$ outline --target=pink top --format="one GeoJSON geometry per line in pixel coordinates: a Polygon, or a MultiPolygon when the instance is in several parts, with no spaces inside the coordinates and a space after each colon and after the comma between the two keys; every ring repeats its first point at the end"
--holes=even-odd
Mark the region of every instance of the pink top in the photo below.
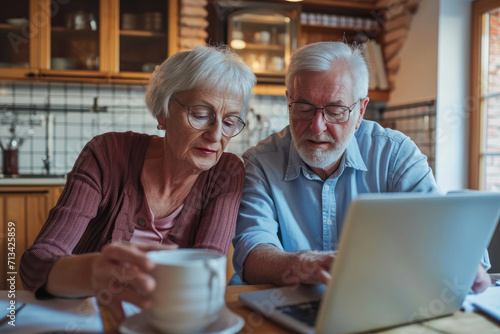
{"type": "Polygon", "coordinates": [[[131,242],[135,242],[148,244],[153,243],[163,243],[163,240],[167,239],[168,235],[170,231],[174,225],[175,219],[180,213],[183,209],[184,205],[179,206],[173,213],[166,217],[158,219],[155,218],[153,213],[149,207],[146,195],[144,199],[141,209],[142,212],[144,210],[150,214],[151,218],[145,221],[139,222],[135,228],[132,238],[131,237],[131,242]]]}
{"type": "MultiPolygon", "coordinates": [[[[141,210],[145,194],[141,179],[142,170],[146,152],[152,136],[131,132],[121,133],[111,132],[94,137],[82,150],[72,170],[67,176],[66,185],[56,205],[50,212],[47,220],[34,243],[23,255],[20,262],[20,275],[25,289],[35,291],[38,298],[50,297],[45,291],[44,287],[52,265],[61,257],[100,251],[103,246],[112,241],[119,242],[130,242],[137,226],[144,224],[152,224],[152,215],[141,210]]],[[[163,244],[175,244],[182,248],[199,248],[208,249],[224,254],[228,253],[231,240],[234,234],[235,224],[244,182],[244,169],[242,161],[235,155],[224,152],[215,166],[200,174],[184,202],[184,206],[173,220],[174,224],[162,241],[163,244]]]]}

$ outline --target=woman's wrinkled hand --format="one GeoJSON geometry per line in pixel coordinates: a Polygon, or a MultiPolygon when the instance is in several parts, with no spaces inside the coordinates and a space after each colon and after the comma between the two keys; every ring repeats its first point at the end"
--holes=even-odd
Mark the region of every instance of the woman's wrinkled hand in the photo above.
{"type": "Polygon", "coordinates": [[[124,315],[121,303],[123,301],[129,302],[143,309],[148,309],[151,305],[150,295],[154,291],[156,283],[151,273],[155,265],[147,256],[147,251],[156,250],[174,249],[178,246],[154,245],[148,245],[133,243],[120,243],[114,242],[105,246],[96,258],[92,265],[91,282],[92,288],[99,304],[106,306],[118,320],[124,319],[124,315]]]}

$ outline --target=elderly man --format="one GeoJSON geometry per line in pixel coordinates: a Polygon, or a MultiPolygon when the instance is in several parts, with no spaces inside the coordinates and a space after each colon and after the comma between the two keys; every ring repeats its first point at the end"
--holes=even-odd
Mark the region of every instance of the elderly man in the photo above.
{"type": "MultiPolygon", "coordinates": [[[[402,192],[439,192],[426,158],[408,137],[397,131],[383,128],[376,123],[362,119],[368,103],[368,69],[360,49],[338,42],[323,42],[308,45],[296,51],[291,60],[286,81],[290,125],[281,131],[270,136],[244,153],[246,177],[233,245],[235,249],[233,261],[236,272],[242,280],[251,284],[270,283],[277,285],[300,283],[327,283],[345,216],[350,203],[361,193],[402,192]]],[[[483,290],[490,284],[485,269],[480,266],[473,289],[477,291],[483,290]]]]}

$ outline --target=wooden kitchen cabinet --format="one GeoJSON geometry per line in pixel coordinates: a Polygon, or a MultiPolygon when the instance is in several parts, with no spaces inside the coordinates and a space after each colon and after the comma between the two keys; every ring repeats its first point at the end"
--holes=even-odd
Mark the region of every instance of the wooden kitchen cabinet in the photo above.
{"type": "Polygon", "coordinates": [[[384,32],[380,25],[381,21],[380,16],[387,15],[386,8],[366,2],[338,1],[312,0],[304,0],[301,4],[301,17],[299,37],[299,47],[308,44],[323,41],[345,41],[349,43],[358,42],[366,42],[366,39],[372,39],[381,40],[384,32]]]}
{"type": "Polygon", "coordinates": [[[64,187],[60,186],[2,186],[0,189],[0,217],[1,221],[0,240],[0,246],[2,257],[0,260],[1,279],[0,290],[10,289],[7,278],[12,276],[8,273],[15,273],[16,283],[16,289],[22,289],[22,285],[19,273],[19,265],[21,257],[24,251],[31,246],[48,217],[49,211],[56,203],[64,187]],[[11,245],[9,238],[13,237],[12,230],[13,224],[15,228],[15,244],[11,245]],[[9,254],[13,249],[15,257],[10,259],[9,254]],[[15,265],[14,269],[11,265],[15,265]]]}
{"type": "Polygon", "coordinates": [[[140,2],[129,0],[74,0],[70,1],[46,0],[21,0],[19,5],[9,5],[0,15],[0,32],[3,36],[0,52],[0,79],[25,78],[32,80],[50,80],[137,83],[148,81],[155,66],[177,51],[178,41],[178,0],[145,0],[140,2]],[[27,46],[17,53],[9,38],[14,33],[21,34],[23,29],[27,31],[23,40],[27,46]],[[29,20],[30,24],[23,27],[10,25],[6,21],[12,17],[23,17],[29,20]],[[22,64],[23,70],[11,68],[14,64],[22,64]],[[25,7],[29,9],[20,10],[25,7]]]}
{"type": "Polygon", "coordinates": [[[40,76],[70,76],[93,77],[106,77],[106,67],[99,64],[100,60],[106,65],[105,44],[109,30],[107,26],[108,21],[104,19],[109,13],[107,1],[91,0],[74,0],[60,5],[57,1],[45,0],[40,0],[40,13],[50,13],[50,18],[46,18],[46,23],[40,30],[41,39],[40,58],[40,76]]]}
{"type": "MultiPolygon", "coordinates": [[[[345,41],[349,43],[366,41],[366,39],[374,39],[380,42],[384,37],[384,30],[379,26],[380,17],[386,15],[387,8],[375,4],[375,0],[371,2],[362,2],[330,0],[305,0],[288,6],[297,6],[299,15],[296,42],[296,46],[300,47],[311,43],[323,41],[345,41]],[[331,24],[325,24],[321,21],[324,15],[337,17],[354,21],[351,27],[351,22],[331,24]],[[302,20],[303,15],[316,14],[318,20],[314,24],[302,20]],[[369,20],[373,24],[368,26],[369,20]]],[[[276,5],[282,5],[282,1],[269,0],[240,1],[236,4],[225,0],[211,0],[208,7],[210,15],[209,17],[210,23],[208,28],[210,44],[229,43],[228,36],[233,30],[229,19],[234,12],[249,8],[257,8],[270,14],[278,10],[276,5]]],[[[258,94],[273,95],[284,95],[285,89],[284,84],[284,75],[282,75],[280,85],[262,81],[258,83],[254,92],[258,94]]],[[[370,99],[378,101],[387,101],[389,97],[389,90],[380,90],[376,89],[369,92],[370,99]]],[[[278,79],[273,82],[278,84],[278,79]]]]}
{"type": "Polygon", "coordinates": [[[149,0],[140,2],[133,0],[114,0],[118,5],[112,5],[113,11],[118,9],[118,13],[112,12],[111,16],[115,18],[112,22],[112,30],[118,30],[120,34],[112,34],[115,38],[119,36],[118,41],[113,40],[118,52],[117,56],[111,63],[111,70],[114,78],[127,77],[133,78],[140,74],[148,74],[143,78],[149,78],[149,74],[154,70],[155,66],[177,51],[178,38],[177,17],[178,8],[176,0],[167,1],[163,0],[149,0]]]}
{"type": "MultiPolygon", "coordinates": [[[[387,8],[379,6],[373,3],[363,2],[322,0],[304,0],[301,4],[301,17],[299,25],[298,44],[299,47],[316,42],[327,41],[344,41],[351,44],[355,43],[360,44],[366,43],[369,39],[373,39],[380,43],[383,41],[384,31],[381,25],[380,16],[386,15],[387,8]]],[[[369,91],[370,100],[381,101],[385,101],[389,100],[389,90],[373,89],[369,91]]]]}
{"type": "Polygon", "coordinates": [[[0,6],[0,77],[10,79],[26,78],[35,76],[38,70],[38,48],[39,46],[36,28],[30,28],[29,23],[29,18],[34,17],[37,10],[37,2],[32,0],[20,0],[12,2],[4,1],[0,6]]]}

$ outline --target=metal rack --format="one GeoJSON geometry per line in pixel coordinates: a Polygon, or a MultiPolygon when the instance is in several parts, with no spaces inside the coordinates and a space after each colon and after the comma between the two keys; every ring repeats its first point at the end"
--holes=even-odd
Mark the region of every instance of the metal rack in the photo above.
{"type": "Polygon", "coordinates": [[[14,114],[26,114],[35,115],[41,112],[45,112],[49,113],[53,112],[57,113],[76,112],[108,112],[108,106],[98,106],[98,97],[94,97],[94,101],[92,105],[56,105],[48,103],[42,106],[34,104],[20,104],[0,105],[0,110],[6,112],[10,111],[14,114]]]}
{"type": "MultiPolygon", "coordinates": [[[[51,166],[53,158],[55,134],[54,133],[54,113],[70,113],[74,112],[78,113],[87,112],[107,112],[107,107],[102,107],[98,105],[98,97],[94,97],[94,101],[92,105],[88,106],[82,106],[52,105],[48,103],[42,106],[34,104],[13,104],[9,105],[5,104],[0,107],[0,125],[8,126],[10,133],[8,141],[22,143],[36,132],[35,127],[45,127],[45,153],[40,157],[43,163],[43,174],[51,174],[51,166]],[[29,127],[23,134],[19,135],[16,130],[21,126],[29,127]]],[[[5,136],[0,136],[0,144],[5,140],[5,136]]]]}
{"type": "Polygon", "coordinates": [[[153,134],[160,134],[156,127],[156,121],[149,112],[144,102],[144,85],[108,85],[80,83],[37,83],[5,82],[0,85],[0,139],[6,141],[11,135],[10,130],[12,122],[16,124],[18,136],[22,136],[31,129],[33,133],[27,137],[19,151],[19,174],[41,174],[60,175],[69,172],[85,144],[93,137],[102,133],[112,131],[132,131],[153,134]]]}
{"type": "Polygon", "coordinates": [[[378,108],[378,121],[382,126],[400,131],[410,137],[417,145],[423,154],[427,156],[430,167],[434,170],[435,164],[436,128],[436,101],[433,100],[409,104],[378,108]]]}

